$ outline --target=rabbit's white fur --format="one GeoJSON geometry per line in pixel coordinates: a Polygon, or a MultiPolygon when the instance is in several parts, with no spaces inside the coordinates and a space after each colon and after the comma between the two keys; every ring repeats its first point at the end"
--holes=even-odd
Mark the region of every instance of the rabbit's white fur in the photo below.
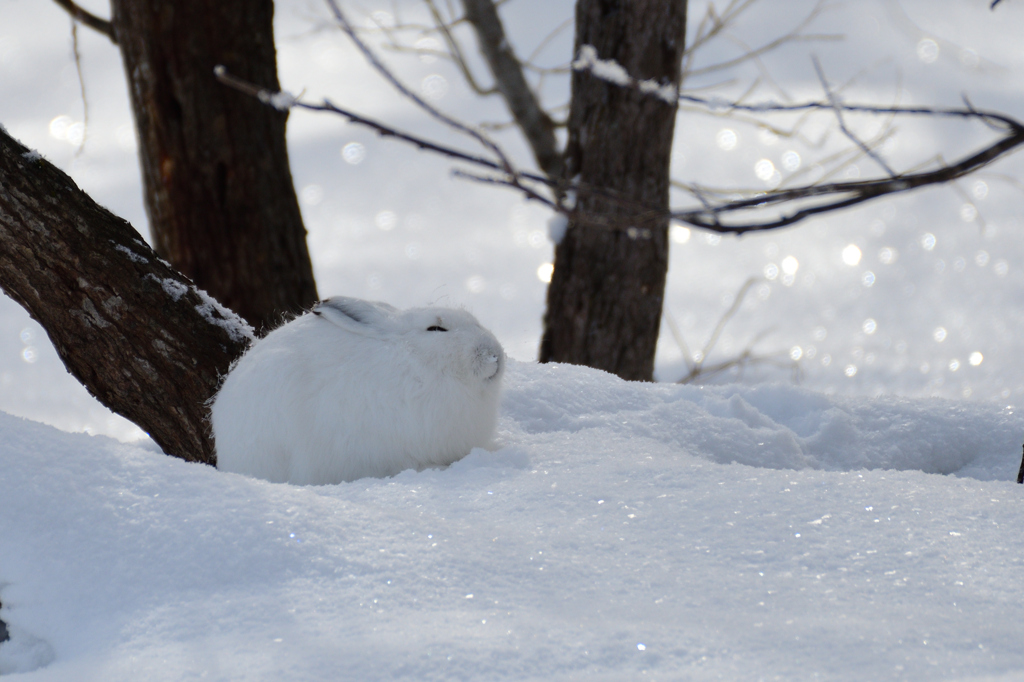
{"type": "Polygon", "coordinates": [[[329,484],[369,477],[391,476],[405,470],[447,465],[467,455],[473,447],[489,445],[495,430],[505,356],[499,341],[466,311],[443,308],[425,308],[400,311],[384,303],[337,297],[325,301],[257,341],[230,371],[213,402],[211,413],[219,469],[241,473],[272,481],[299,484],[329,484]]]}

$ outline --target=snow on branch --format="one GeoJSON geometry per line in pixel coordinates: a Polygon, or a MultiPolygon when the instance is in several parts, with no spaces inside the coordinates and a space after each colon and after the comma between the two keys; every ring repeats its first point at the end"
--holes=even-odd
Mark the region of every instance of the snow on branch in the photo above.
{"type": "Polygon", "coordinates": [[[614,60],[603,60],[599,58],[596,48],[590,45],[583,45],[580,49],[577,59],[570,64],[575,71],[588,72],[600,79],[613,84],[637,90],[642,93],[654,96],[670,104],[675,104],[679,96],[678,88],[670,84],[661,84],[654,80],[647,80],[635,79],[629,75],[626,69],[614,60]]]}

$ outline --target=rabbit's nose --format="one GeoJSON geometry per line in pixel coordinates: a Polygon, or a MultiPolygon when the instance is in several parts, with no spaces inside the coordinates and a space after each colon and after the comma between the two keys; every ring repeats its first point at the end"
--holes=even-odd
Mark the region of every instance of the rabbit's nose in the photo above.
{"type": "Polygon", "coordinates": [[[484,347],[478,350],[479,365],[480,369],[479,372],[483,379],[488,380],[494,377],[500,372],[501,366],[501,360],[500,353],[494,352],[493,348],[484,347]]]}

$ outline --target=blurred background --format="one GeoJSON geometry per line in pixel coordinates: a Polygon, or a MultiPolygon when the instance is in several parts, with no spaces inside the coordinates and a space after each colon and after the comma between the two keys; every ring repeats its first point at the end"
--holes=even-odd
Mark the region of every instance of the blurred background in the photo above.
{"type": "MultiPolygon", "coordinates": [[[[958,182],[884,199],[779,230],[736,238],[672,225],[669,284],[655,372],[660,381],[677,381],[689,372],[685,355],[713,364],[751,353],[766,358],[706,379],[715,382],[795,381],[814,390],[839,394],[937,396],[1012,406],[1024,392],[1024,365],[1017,340],[1024,339],[1024,166],[1016,155],[958,182]],[[749,279],[754,279],[712,348],[704,346],[749,279]]],[[[466,307],[495,332],[512,358],[535,361],[554,246],[547,233],[551,211],[508,190],[453,178],[454,164],[327,115],[293,110],[288,125],[290,158],[320,293],[384,300],[401,307],[431,304],[466,307]]],[[[972,106],[1024,118],[1024,51],[1018,46],[1024,6],[1010,0],[990,9],[990,0],[694,2],[689,5],[689,34],[693,41],[709,8],[719,16],[745,7],[688,59],[684,91],[718,101],[789,102],[824,98],[814,57],[831,88],[845,103],[960,107],[967,98],[972,106]]],[[[49,0],[0,0],[0,125],[65,171],[95,199],[148,235],[133,126],[119,51],[106,38],[84,27],[77,28],[77,65],[70,16],[49,0]]],[[[842,134],[831,112],[807,116],[738,116],[721,107],[682,107],[673,146],[674,206],[695,206],[686,184],[732,191],[756,191],[831,179],[876,177],[885,172],[842,134]]],[[[322,98],[417,134],[474,151],[473,143],[435,124],[372,71],[317,1],[277,0],[275,25],[281,86],[311,102],[322,98]]],[[[423,0],[365,1],[342,4],[401,79],[446,113],[486,128],[524,169],[533,160],[499,96],[478,96],[448,58],[423,0]]],[[[42,329],[9,298],[0,298],[0,410],[67,429],[130,439],[145,437],[138,428],[103,408],[65,371],[42,329]]],[[[530,79],[554,118],[564,120],[569,96],[573,3],[568,0],[508,0],[500,10],[516,54],[531,57],[530,79]]],[[[922,118],[848,115],[845,123],[899,171],[935,166],[982,147],[999,133],[978,123],[922,118]]],[[[468,26],[455,27],[470,71],[485,88],[491,83],[468,26]]],[[[100,16],[110,16],[106,1],[88,0],[79,4],[100,16]]]]}

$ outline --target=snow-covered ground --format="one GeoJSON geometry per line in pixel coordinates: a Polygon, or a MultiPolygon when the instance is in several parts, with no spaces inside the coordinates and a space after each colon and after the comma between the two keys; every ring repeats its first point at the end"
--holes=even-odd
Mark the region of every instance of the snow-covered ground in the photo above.
{"type": "MultiPolygon", "coordinates": [[[[512,194],[453,179],[449,164],[323,116],[294,111],[288,127],[293,170],[308,227],[320,292],[386,300],[396,305],[465,305],[498,336],[512,357],[496,452],[476,451],[452,468],[319,488],[272,485],[163,457],[147,439],[129,443],[53,429],[138,439],[140,430],[99,406],[64,370],[40,328],[10,299],[0,303],[0,523],[0,613],[13,638],[0,646],[0,673],[26,670],[25,679],[850,679],[1024,679],[1021,512],[1015,475],[1024,428],[1015,406],[1024,394],[1024,366],[1016,341],[1024,336],[1021,162],[1013,157],[953,187],[928,190],[774,233],[734,239],[675,228],[666,309],[693,350],[700,347],[747,277],[760,277],[709,360],[726,358],[766,331],[756,350],[799,357],[800,385],[785,371],[762,366],[710,386],[635,385],[583,368],[534,365],[550,248],[545,211],[512,194]]],[[[761,76],[757,100],[821,97],[811,52],[848,101],[958,106],[965,94],[975,106],[1021,116],[1020,2],[905,0],[831,5],[809,29],[845,40],[789,44],[757,65],[691,79],[691,88],[738,78],[718,93],[737,94],[761,76]]],[[[81,187],[145,232],[131,119],[117,49],[86,29],[78,31],[88,106],[85,146],[78,152],[85,116],[71,51],[68,19],[53,2],[0,0],[0,124],[71,174],[81,187]]],[[[676,177],[710,186],[764,187],[807,171],[847,143],[825,116],[786,138],[716,112],[682,115],[673,156],[676,177]]],[[[456,141],[382,86],[334,30],[318,30],[319,3],[278,1],[279,68],[284,88],[334,100],[425,135],[456,141]]],[[[445,62],[388,53],[401,74],[444,108],[472,121],[505,119],[501,102],[473,97],[445,62]]],[[[992,133],[975,126],[901,120],[886,157],[902,167],[960,154],[992,133]]],[[[727,39],[710,44],[694,61],[697,68],[734,56],[740,42],[754,47],[796,26],[813,2],[759,3],[727,39]]],[[[502,9],[516,46],[529,54],[550,28],[573,14],[570,0],[516,0],[502,9]]],[[[681,351],[665,327],[658,357],[658,377],[669,382],[685,372],[681,351]]],[[[385,22],[416,4],[366,1],[355,12],[385,22]]],[[[537,61],[548,66],[569,62],[571,30],[542,49],[537,61]]],[[[565,79],[553,76],[542,91],[549,106],[566,102],[565,79]]],[[[497,136],[525,166],[530,158],[512,131],[497,136]]],[[[840,176],[878,172],[869,160],[859,159],[840,176]]],[[[873,122],[854,119],[849,124],[869,137],[873,122]]],[[[105,16],[106,2],[92,0],[84,5],[105,16]]],[[[702,7],[691,2],[694,27],[702,7]]]]}
{"type": "Polygon", "coordinates": [[[145,448],[3,417],[0,453],[0,586],[13,640],[0,647],[0,673],[50,664],[25,677],[32,680],[314,679],[318,680],[803,679],[959,679],[1024,674],[1024,623],[1020,617],[1024,514],[1017,485],[1005,479],[1024,419],[959,400],[838,398],[786,385],[739,388],[629,384],[593,369],[514,362],[510,365],[499,450],[477,450],[451,468],[318,488],[272,484],[175,460],[145,448]]]}

